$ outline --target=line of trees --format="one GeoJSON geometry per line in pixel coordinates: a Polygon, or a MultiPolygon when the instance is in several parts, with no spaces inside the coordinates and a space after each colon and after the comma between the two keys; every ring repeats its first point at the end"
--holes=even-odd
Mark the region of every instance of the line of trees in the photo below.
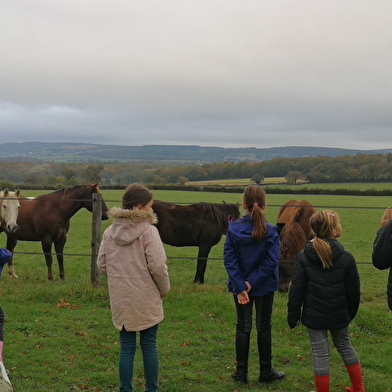
{"type": "Polygon", "coordinates": [[[57,163],[53,162],[39,163],[0,160],[0,185],[3,189],[5,185],[12,188],[12,184],[24,184],[28,186],[38,186],[50,188],[58,188],[64,186],[90,182],[98,182],[107,186],[123,185],[135,182],[141,182],[151,184],[184,184],[189,181],[200,181],[239,178],[248,178],[259,184],[267,177],[285,177],[287,183],[295,183],[300,179],[311,183],[340,182],[373,182],[392,181],[392,154],[378,154],[372,155],[358,154],[353,156],[327,157],[327,156],[296,158],[276,158],[261,162],[234,162],[198,164],[187,166],[158,164],[124,163],[113,162],[99,163],[84,162],[72,163],[57,163]]]}

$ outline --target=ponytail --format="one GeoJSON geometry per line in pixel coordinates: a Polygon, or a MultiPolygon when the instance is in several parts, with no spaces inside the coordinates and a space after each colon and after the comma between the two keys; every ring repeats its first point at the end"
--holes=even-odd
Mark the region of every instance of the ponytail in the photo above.
{"type": "Polygon", "coordinates": [[[246,207],[250,214],[251,221],[254,227],[252,234],[252,238],[253,238],[257,241],[261,241],[263,237],[267,232],[267,227],[265,217],[262,209],[265,205],[265,194],[264,190],[260,187],[256,185],[249,185],[245,190],[243,196],[243,200],[246,207]]]}
{"type": "Polygon", "coordinates": [[[252,234],[252,237],[259,242],[262,240],[263,236],[267,233],[267,229],[266,222],[264,214],[261,209],[258,205],[254,205],[251,211],[251,221],[254,227],[252,234]]]}
{"type": "Polygon", "coordinates": [[[332,251],[328,239],[334,239],[334,232],[339,226],[341,230],[339,215],[338,217],[337,213],[331,210],[323,210],[318,212],[317,212],[312,215],[309,222],[312,230],[315,236],[313,240],[313,246],[322,262],[324,268],[330,268],[332,265],[332,251]]]}
{"type": "Polygon", "coordinates": [[[332,265],[332,252],[330,246],[330,244],[324,239],[322,239],[317,236],[316,236],[313,241],[313,245],[317,253],[317,254],[321,260],[324,268],[330,268],[332,265]]]}

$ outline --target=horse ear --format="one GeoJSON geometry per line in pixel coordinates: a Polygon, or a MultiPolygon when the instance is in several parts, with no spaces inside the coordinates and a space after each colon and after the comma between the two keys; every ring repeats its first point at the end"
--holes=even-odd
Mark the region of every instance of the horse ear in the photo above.
{"type": "Polygon", "coordinates": [[[16,189],[18,190],[15,192],[15,194],[18,198],[20,194],[20,189],[16,189]]]}
{"type": "Polygon", "coordinates": [[[5,188],[4,191],[4,197],[7,197],[9,193],[9,192],[8,188],[5,188]]]}

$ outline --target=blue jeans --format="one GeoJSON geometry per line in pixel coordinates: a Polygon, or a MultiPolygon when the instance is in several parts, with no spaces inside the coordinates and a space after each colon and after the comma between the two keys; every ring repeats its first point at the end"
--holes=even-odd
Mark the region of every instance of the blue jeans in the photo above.
{"type": "MultiPolygon", "coordinates": [[[[145,392],[158,392],[158,387],[157,383],[158,379],[158,356],[156,340],[158,324],[145,330],[140,331],[140,345],[143,357],[144,375],[146,381],[145,392]]],[[[132,382],[133,378],[134,358],[136,350],[136,336],[137,332],[133,331],[127,331],[123,328],[120,332],[120,342],[121,346],[120,351],[119,367],[120,385],[120,392],[133,392],[132,382]]]]}

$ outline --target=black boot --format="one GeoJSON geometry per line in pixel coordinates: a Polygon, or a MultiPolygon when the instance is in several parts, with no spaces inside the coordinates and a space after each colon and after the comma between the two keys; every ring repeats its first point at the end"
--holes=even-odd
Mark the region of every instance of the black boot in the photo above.
{"type": "Polygon", "coordinates": [[[257,337],[258,348],[259,354],[260,370],[259,383],[269,383],[284,378],[285,374],[283,371],[279,371],[272,368],[272,358],[271,335],[271,328],[266,329],[266,330],[258,332],[257,337]]]}
{"type": "Polygon", "coordinates": [[[248,363],[249,350],[250,340],[250,333],[246,333],[241,331],[237,325],[236,332],[236,339],[235,343],[236,353],[236,360],[237,364],[236,367],[236,371],[230,376],[235,380],[243,384],[247,383],[248,363]]]}

